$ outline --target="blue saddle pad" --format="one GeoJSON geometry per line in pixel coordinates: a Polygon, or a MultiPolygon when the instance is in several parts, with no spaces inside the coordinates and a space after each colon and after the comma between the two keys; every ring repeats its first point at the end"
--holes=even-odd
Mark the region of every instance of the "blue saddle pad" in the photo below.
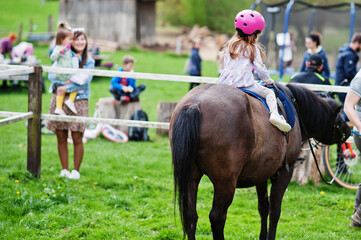
{"type": "MultiPolygon", "coordinates": [[[[291,131],[292,131],[295,121],[295,115],[292,103],[291,102],[285,93],[279,88],[278,87],[279,93],[278,98],[279,98],[283,105],[285,110],[286,116],[288,123],[292,127],[291,131]]],[[[264,105],[268,111],[269,113],[270,111],[266,102],[265,98],[263,98],[257,94],[251,91],[241,88],[239,88],[239,89],[248,94],[260,100],[264,105]]],[[[272,88],[274,91],[274,88],[273,87],[269,87],[272,88]]]]}

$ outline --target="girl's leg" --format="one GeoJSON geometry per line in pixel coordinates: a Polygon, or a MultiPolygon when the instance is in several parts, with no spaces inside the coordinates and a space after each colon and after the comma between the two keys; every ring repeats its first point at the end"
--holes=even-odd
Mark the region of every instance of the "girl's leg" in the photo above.
{"type": "Polygon", "coordinates": [[[56,108],[59,109],[63,109],[63,105],[65,94],[61,95],[57,95],[56,98],[56,108]]]}
{"type": "Polygon", "coordinates": [[[277,112],[278,114],[277,101],[274,92],[270,89],[262,86],[258,86],[258,94],[262,97],[266,99],[266,102],[270,110],[270,113],[277,112]]]}
{"type": "Polygon", "coordinates": [[[55,132],[57,137],[58,153],[62,167],[62,169],[69,169],[68,164],[68,150],[67,141],[68,131],[66,130],[56,130],[55,132]]]}
{"type": "Polygon", "coordinates": [[[82,141],[83,133],[79,132],[72,132],[72,135],[74,147],[74,169],[78,171],[79,171],[80,166],[83,158],[84,150],[84,146],[82,141]]]}
{"type": "Polygon", "coordinates": [[[57,92],[56,101],[56,108],[54,112],[55,114],[60,115],[66,115],[64,111],[63,110],[63,105],[65,94],[65,92],[61,89],[65,87],[61,86],[61,87],[57,87],[56,94],[57,92]]]}
{"type": "Polygon", "coordinates": [[[77,92],[72,92],[70,93],[69,94],[69,100],[72,102],[74,102],[77,94],[77,92]]]}
{"type": "Polygon", "coordinates": [[[275,126],[280,130],[284,132],[288,132],[291,130],[291,126],[286,122],[284,118],[279,115],[278,111],[277,102],[275,94],[271,89],[258,85],[258,89],[259,89],[258,93],[260,96],[265,98],[271,114],[269,120],[271,124],[275,126]]]}

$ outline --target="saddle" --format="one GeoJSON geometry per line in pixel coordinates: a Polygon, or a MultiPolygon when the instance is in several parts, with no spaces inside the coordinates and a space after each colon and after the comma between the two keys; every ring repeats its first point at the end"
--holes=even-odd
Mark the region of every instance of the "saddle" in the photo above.
{"type": "MultiPolygon", "coordinates": [[[[278,105],[278,107],[284,110],[284,117],[286,117],[288,124],[290,124],[292,128],[291,127],[291,131],[292,131],[295,121],[295,114],[292,103],[291,102],[287,96],[281,88],[278,88],[279,92],[277,99],[278,105]],[[279,104],[282,103],[282,105],[279,104]]],[[[251,96],[256,98],[262,102],[266,108],[269,113],[270,111],[265,98],[263,98],[254,92],[245,89],[239,88],[241,90],[251,96]]],[[[266,87],[271,88],[275,91],[274,87],[272,86],[268,86],[266,87]]]]}

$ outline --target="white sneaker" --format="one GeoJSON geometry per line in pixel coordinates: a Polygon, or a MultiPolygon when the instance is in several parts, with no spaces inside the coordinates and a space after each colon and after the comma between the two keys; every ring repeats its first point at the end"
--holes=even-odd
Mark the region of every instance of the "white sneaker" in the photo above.
{"type": "Polygon", "coordinates": [[[69,179],[79,179],[80,177],[80,173],[76,170],[75,169],[73,170],[72,171],[69,176],[69,179]]]}
{"type": "Polygon", "coordinates": [[[66,114],[63,109],[56,108],[54,112],[54,114],[59,115],[66,115],[66,114]]]}
{"type": "Polygon", "coordinates": [[[67,100],[63,103],[75,114],[77,114],[77,110],[76,110],[74,102],[72,102],[72,101],[68,99],[69,100],[67,100]]]}
{"type": "Polygon", "coordinates": [[[272,112],[270,117],[269,120],[271,123],[272,124],[277,127],[277,128],[283,132],[289,132],[291,129],[291,127],[286,121],[283,117],[276,112],[272,112]]]}
{"type": "Polygon", "coordinates": [[[62,169],[59,175],[59,177],[62,177],[69,178],[70,174],[70,172],[66,169],[62,169]]]}

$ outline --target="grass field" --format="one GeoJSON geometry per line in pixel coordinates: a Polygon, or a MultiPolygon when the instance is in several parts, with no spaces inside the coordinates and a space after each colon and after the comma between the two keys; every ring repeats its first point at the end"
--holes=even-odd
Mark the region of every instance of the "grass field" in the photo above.
{"type": "MultiPolygon", "coordinates": [[[[101,136],[85,144],[85,155],[80,171],[82,175],[80,181],[73,181],[57,177],[61,169],[56,149],[56,140],[54,135],[42,135],[42,153],[41,179],[34,179],[26,170],[27,130],[23,121],[14,124],[0,127],[0,239],[153,239],[166,240],[182,238],[180,220],[174,206],[171,158],[168,137],[156,135],[154,129],[149,130],[151,142],[129,142],[125,144],[112,143],[101,136]]],[[[360,229],[350,229],[348,225],[352,211],[355,192],[333,186],[308,184],[304,187],[292,182],[285,193],[277,235],[277,239],[322,239],[361,239],[360,229]]],[[[257,239],[260,228],[255,188],[237,190],[234,200],[228,212],[225,233],[226,239],[257,239]]],[[[137,60],[135,71],[142,72],[181,74],[186,57],[179,57],[169,53],[158,53],[134,49],[130,51],[122,51],[111,53],[113,62],[120,63],[123,55],[130,54],[137,60]]],[[[56,12],[57,2],[47,1],[41,15],[36,7],[40,7],[42,0],[0,0],[0,32],[10,32],[17,24],[7,28],[8,22],[16,19],[22,21],[36,15],[46,21],[48,12],[56,12]],[[33,13],[22,13],[26,10],[33,13]]],[[[157,104],[161,101],[178,101],[188,90],[188,84],[183,83],[143,80],[138,80],[138,84],[143,83],[147,84],[147,89],[141,96],[142,105],[152,121],[157,120],[157,104]]],[[[212,239],[208,215],[212,204],[213,186],[205,176],[201,182],[197,206],[199,217],[197,229],[197,239],[212,239]]],[[[0,89],[0,111],[12,111],[27,112],[27,88],[22,88],[0,89]]],[[[98,77],[93,79],[91,86],[90,115],[94,112],[95,104],[100,97],[109,97],[108,87],[110,79],[98,77]]],[[[213,77],[217,76],[216,62],[204,61],[203,66],[203,75],[213,77]]],[[[35,53],[45,66],[50,64],[47,54],[47,47],[36,46],[35,53]]],[[[51,95],[43,93],[42,112],[47,114],[51,95]]],[[[69,144],[71,160],[73,147],[69,144]]],[[[49,88],[49,80],[45,87],[49,88]]]]}
{"type": "MultiPolygon", "coordinates": [[[[149,130],[152,142],[117,144],[100,137],[85,144],[85,155],[81,170],[82,177],[78,182],[59,178],[60,165],[56,150],[56,140],[54,135],[42,135],[42,179],[33,179],[26,171],[26,129],[24,121],[0,128],[0,213],[0,239],[173,239],[181,239],[182,232],[178,215],[174,216],[173,187],[170,149],[167,136],[157,136],[154,129],[149,130]]],[[[357,239],[360,235],[359,231],[348,228],[349,217],[352,213],[355,192],[333,186],[316,186],[311,183],[303,187],[292,182],[285,194],[282,213],[277,234],[278,239],[357,239]]],[[[256,239],[260,230],[255,188],[237,190],[234,201],[229,210],[225,231],[227,239],[256,239]]],[[[159,53],[137,50],[113,53],[111,59],[118,63],[124,54],[131,54],[137,59],[136,71],[181,74],[186,57],[178,57],[168,53],[159,53]]],[[[147,85],[147,89],[141,96],[142,104],[150,119],[156,121],[157,114],[156,106],[159,101],[177,101],[188,91],[188,83],[171,83],[160,81],[138,80],[147,85]]],[[[198,206],[199,220],[197,232],[198,239],[212,239],[208,215],[211,207],[213,187],[206,176],[202,181],[198,198],[198,206]]],[[[6,90],[0,90],[0,110],[23,112],[27,110],[27,88],[11,88],[6,90]]],[[[110,96],[108,89],[110,79],[96,77],[91,84],[92,96],[90,100],[91,115],[98,98],[110,96]]],[[[203,65],[205,76],[216,76],[216,63],[205,61],[203,65]]],[[[36,54],[45,64],[49,64],[46,47],[36,47],[36,54]]],[[[43,93],[42,113],[47,113],[50,99],[50,93],[43,93]]],[[[70,144],[70,159],[72,155],[72,148],[70,144]]],[[[50,83],[46,81],[47,89],[50,83]]]]}
{"type": "Polygon", "coordinates": [[[19,25],[22,24],[22,38],[26,40],[27,34],[29,31],[30,21],[34,22],[33,23],[32,31],[37,32],[48,32],[48,16],[53,14],[54,18],[54,24],[53,28],[55,31],[56,28],[58,12],[58,1],[40,0],[0,0],[0,38],[7,36],[9,33],[13,32],[18,35],[19,29],[19,25]]]}

